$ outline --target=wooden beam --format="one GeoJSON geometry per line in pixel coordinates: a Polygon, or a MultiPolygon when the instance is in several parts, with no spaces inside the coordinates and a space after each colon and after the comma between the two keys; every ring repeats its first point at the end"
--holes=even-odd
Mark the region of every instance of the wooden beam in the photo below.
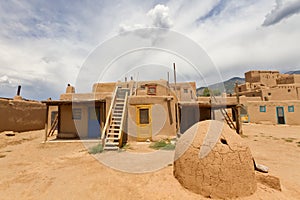
{"type": "Polygon", "coordinates": [[[239,96],[239,91],[238,84],[236,81],[235,86],[235,90],[237,101],[237,107],[236,105],[237,110],[236,115],[237,113],[236,118],[236,132],[240,135],[242,135],[242,129],[241,114],[241,106],[239,96]]]}
{"type": "Polygon", "coordinates": [[[45,130],[44,143],[48,142],[47,141],[48,129],[48,117],[49,107],[50,106],[46,105],[46,113],[45,126],[45,130]]]}

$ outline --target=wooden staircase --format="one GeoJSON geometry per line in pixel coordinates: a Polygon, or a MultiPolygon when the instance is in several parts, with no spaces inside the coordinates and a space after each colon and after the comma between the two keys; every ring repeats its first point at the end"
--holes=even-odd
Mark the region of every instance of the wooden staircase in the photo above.
{"type": "Polygon", "coordinates": [[[124,88],[116,87],[111,104],[111,105],[102,134],[102,138],[104,150],[117,150],[122,146],[123,128],[124,122],[126,117],[127,107],[127,98],[130,93],[131,92],[129,88],[124,88]]]}

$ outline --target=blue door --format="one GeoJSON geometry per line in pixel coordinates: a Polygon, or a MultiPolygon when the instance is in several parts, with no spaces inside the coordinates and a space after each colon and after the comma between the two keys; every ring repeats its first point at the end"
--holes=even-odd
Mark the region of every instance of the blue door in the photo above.
{"type": "Polygon", "coordinates": [[[285,124],[284,109],[284,107],[278,107],[276,108],[277,114],[277,118],[278,124],[285,124]]]}
{"type": "Polygon", "coordinates": [[[88,138],[99,138],[101,136],[100,127],[100,107],[89,107],[88,112],[88,138]]]}

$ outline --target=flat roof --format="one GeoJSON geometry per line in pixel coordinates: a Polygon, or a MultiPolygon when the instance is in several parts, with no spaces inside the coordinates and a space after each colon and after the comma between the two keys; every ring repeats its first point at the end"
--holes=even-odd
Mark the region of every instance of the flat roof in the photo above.
{"type": "Polygon", "coordinates": [[[86,99],[82,100],[52,100],[42,101],[42,103],[44,103],[48,105],[59,105],[76,104],[82,104],[97,103],[106,102],[105,99],[86,99]]]}

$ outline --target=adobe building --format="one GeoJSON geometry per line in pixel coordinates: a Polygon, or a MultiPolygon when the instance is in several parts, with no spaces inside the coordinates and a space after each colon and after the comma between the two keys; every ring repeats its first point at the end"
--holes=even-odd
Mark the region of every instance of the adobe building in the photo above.
{"type": "MultiPolygon", "coordinates": [[[[74,87],[67,85],[66,93],[61,95],[59,100],[55,100],[43,101],[47,106],[48,118],[46,122],[46,138],[56,128],[58,133],[56,138],[64,138],[62,139],[75,138],[87,139],[94,138],[101,139],[104,143],[106,149],[115,149],[121,146],[129,140],[141,141],[152,140],[156,140],[162,136],[175,137],[177,133],[182,133],[191,126],[201,120],[210,119],[214,118],[213,109],[211,104],[206,102],[200,102],[196,96],[196,82],[169,83],[167,80],[145,81],[132,81],[105,83],[94,83],[91,93],[76,93],[74,87]],[[54,122],[58,122],[56,127],[54,122]]],[[[234,102],[231,106],[235,106],[234,102]]]]}
{"type": "Polygon", "coordinates": [[[244,106],[247,113],[249,122],[258,123],[281,124],[300,125],[300,74],[280,74],[279,71],[250,71],[245,73],[245,83],[238,86],[238,91],[239,95],[248,97],[248,99],[245,103],[244,106]],[[259,99],[251,99],[251,97],[259,97],[259,99]]]}

